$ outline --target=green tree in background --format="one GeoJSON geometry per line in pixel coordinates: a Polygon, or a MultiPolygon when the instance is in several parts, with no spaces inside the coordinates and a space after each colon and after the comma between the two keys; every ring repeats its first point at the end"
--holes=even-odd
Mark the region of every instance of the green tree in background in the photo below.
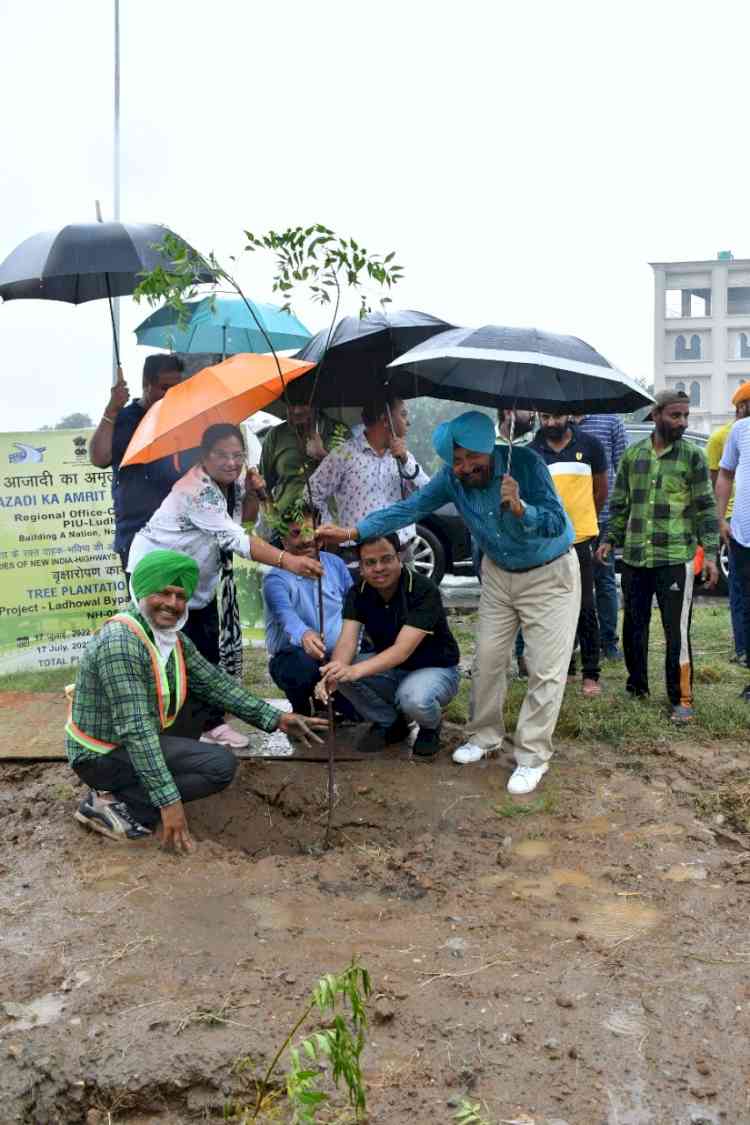
{"type": "Polygon", "coordinates": [[[64,417],[54,426],[43,426],[39,429],[43,431],[55,430],[92,428],[93,424],[92,420],[88,414],[77,412],[64,417]]]}
{"type": "Polygon", "coordinates": [[[442,465],[432,446],[432,432],[441,422],[451,420],[467,410],[477,410],[487,415],[495,422],[497,417],[496,412],[488,408],[470,406],[464,403],[427,397],[421,397],[407,401],[411,423],[407,439],[407,445],[420,465],[428,475],[432,476],[442,465]]]}

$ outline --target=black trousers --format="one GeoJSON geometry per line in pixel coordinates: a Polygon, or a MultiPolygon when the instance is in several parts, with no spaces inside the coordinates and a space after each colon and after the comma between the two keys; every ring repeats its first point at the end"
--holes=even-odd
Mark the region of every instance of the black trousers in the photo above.
{"type": "MultiPolygon", "coordinates": [[[[269,672],[274,682],[285,694],[292,706],[293,711],[302,715],[313,715],[311,700],[315,687],[320,681],[320,664],[300,648],[295,647],[281,650],[270,659],[269,672]]],[[[352,704],[339,693],[334,696],[334,710],[344,718],[359,722],[359,717],[352,704]]]]}
{"type": "Polygon", "coordinates": [[[624,608],[623,633],[623,649],[628,676],[626,688],[632,695],[641,696],[649,695],[648,666],[649,631],[653,597],[657,599],[666,641],[665,674],[667,695],[672,705],[692,706],[693,665],[690,638],[694,577],[694,567],[692,559],[689,563],[654,567],[632,567],[623,563],[621,573],[624,608]]]}
{"type": "MultiPolygon", "coordinates": [[[[208,605],[200,609],[190,609],[187,621],[182,631],[195,645],[203,657],[217,667],[219,663],[219,619],[217,602],[215,597],[208,605]]],[[[192,699],[189,693],[183,710],[187,709],[190,720],[200,732],[210,730],[224,722],[224,714],[223,710],[192,699]]],[[[180,733],[189,733],[181,728],[180,733]]]]}
{"type": "MultiPolygon", "coordinates": [[[[744,547],[735,540],[730,538],[731,564],[739,580],[742,592],[742,614],[746,639],[750,636],[750,547],[744,547]]],[[[750,643],[746,643],[745,662],[750,669],[750,643]]]]}
{"type": "MultiPolygon", "coordinates": [[[[204,743],[191,739],[162,735],[160,739],[163,755],[183,801],[187,803],[220,792],[232,782],[237,766],[237,760],[230,750],[222,746],[204,743]]],[[[147,793],[133,767],[125,749],[117,749],[96,758],[78,762],[72,767],[84,783],[95,790],[111,792],[116,799],[125,803],[135,819],[145,827],[154,828],[160,820],[160,811],[150,801],[147,793]]]]}
{"type": "MultiPolygon", "coordinates": [[[[583,678],[598,681],[600,674],[600,634],[595,595],[594,566],[593,552],[596,542],[596,538],[590,538],[574,545],[579,563],[581,578],[581,605],[578,622],[577,633],[580,646],[583,678]]],[[[576,663],[573,655],[569,668],[569,674],[575,674],[576,663]]]]}

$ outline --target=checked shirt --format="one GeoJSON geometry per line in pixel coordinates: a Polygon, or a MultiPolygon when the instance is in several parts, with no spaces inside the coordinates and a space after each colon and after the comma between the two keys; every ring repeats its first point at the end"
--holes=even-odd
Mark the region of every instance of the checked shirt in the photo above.
{"type": "MultiPolygon", "coordinates": [[[[161,807],[180,801],[180,795],[162,754],[159,738],[161,732],[156,684],[150,654],[145,644],[123,622],[109,621],[89,642],[78,668],[71,718],[88,737],[125,749],[154,807],[161,807]]],[[[276,730],[281,712],[244,690],[235,680],[203,658],[189,639],[180,633],[190,693],[200,700],[217,706],[266,732],[276,730]]],[[[84,747],[67,733],[66,752],[71,764],[84,759],[95,760],[99,754],[84,747]]],[[[173,650],[165,667],[172,701],[175,695],[176,654],[173,650]]],[[[131,605],[128,610],[153,639],[147,620],[131,605]]],[[[164,708],[172,715],[173,704],[164,708]]]]}
{"type": "Polygon", "coordinates": [[[610,505],[610,519],[607,538],[610,543],[623,548],[623,563],[635,567],[654,567],[687,563],[693,558],[698,545],[703,546],[707,558],[713,559],[719,547],[718,528],[714,497],[704,453],[689,440],[679,439],[657,456],[650,436],[626,449],[621,460],[610,505]]]}

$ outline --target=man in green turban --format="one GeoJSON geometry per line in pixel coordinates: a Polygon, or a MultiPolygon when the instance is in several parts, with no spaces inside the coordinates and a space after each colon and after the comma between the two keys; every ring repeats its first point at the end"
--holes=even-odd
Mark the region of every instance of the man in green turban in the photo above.
{"type": "Polygon", "coordinates": [[[88,827],[120,842],[148,838],[161,821],[163,844],[183,852],[192,848],[183,804],[219,792],[231,783],[238,763],[228,748],[166,733],[181,710],[189,686],[192,697],[217,706],[268,733],[278,729],[299,736],[306,743],[322,741],[314,731],[326,727],[325,721],[281,712],[254,696],[218,668],[206,661],[181,630],[188,616],[187,604],[199,580],[198,566],[190,557],[174,551],[157,549],[138,562],[131,579],[132,604],[106,622],[89,643],[79,664],[70,717],[66,727],[66,750],[71,766],[90,790],[74,817],[88,827]]]}

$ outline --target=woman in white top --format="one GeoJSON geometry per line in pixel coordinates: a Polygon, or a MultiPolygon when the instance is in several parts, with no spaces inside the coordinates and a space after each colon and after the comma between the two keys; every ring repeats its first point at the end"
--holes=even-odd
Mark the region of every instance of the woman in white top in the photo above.
{"type": "MultiPolygon", "coordinates": [[[[222,423],[208,427],[202,438],[200,461],[175,484],[167,497],[132,542],[127,565],[130,574],[142,557],[157,548],[175,549],[195,559],[201,571],[198,584],[189,604],[189,615],[182,631],[192,640],[204,657],[233,674],[241,673],[241,639],[231,563],[233,553],[307,577],[317,577],[322,573],[319,561],[303,556],[293,556],[244,531],[242,522],[254,522],[258,512],[258,492],[265,484],[256,471],[245,472],[246,451],[242,431],[234,425],[222,423]],[[222,626],[220,642],[217,589],[222,578],[222,626]]],[[[222,713],[213,712],[206,716],[202,740],[239,749],[249,744],[247,739],[227,725],[222,713]]]]}

